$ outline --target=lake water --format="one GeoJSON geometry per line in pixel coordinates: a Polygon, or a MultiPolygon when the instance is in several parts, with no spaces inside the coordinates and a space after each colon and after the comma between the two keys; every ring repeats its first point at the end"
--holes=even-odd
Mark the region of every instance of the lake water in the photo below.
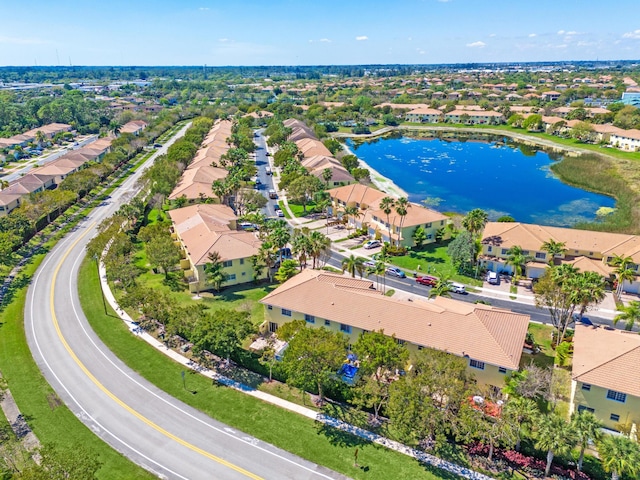
{"type": "Polygon", "coordinates": [[[562,183],[551,171],[549,167],[555,161],[546,153],[523,146],[518,148],[504,144],[505,139],[499,142],[463,141],[447,141],[439,139],[416,139],[402,137],[379,140],[355,145],[348,140],[355,154],[382,175],[390,179],[407,193],[411,201],[419,203],[426,199],[440,199],[430,205],[437,210],[465,213],[477,207],[487,212],[492,221],[503,215],[510,215],[520,222],[559,226],[570,226],[582,221],[594,221],[599,207],[614,207],[615,202],[613,198],[589,192],[562,183]]]}

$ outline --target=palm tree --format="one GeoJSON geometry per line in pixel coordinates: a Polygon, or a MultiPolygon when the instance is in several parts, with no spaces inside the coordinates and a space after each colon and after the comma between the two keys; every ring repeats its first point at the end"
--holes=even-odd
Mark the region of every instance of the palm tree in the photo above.
{"type": "Polygon", "coordinates": [[[35,139],[39,147],[42,148],[45,144],[47,141],[47,137],[45,133],[40,130],[38,130],[35,135],[35,139]]]}
{"type": "Polygon", "coordinates": [[[391,197],[385,197],[381,199],[379,205],[380,209],[385,213],[386,217],[386,224],[388,228],[389,236],[389,242],[391,243],[393,242],[389,215],[390,215],[394,208],[396,203],[395,199],[391,197]]]}
{"type": "Polygon", "coordinates": [[[9,186],[9,182],[5,180],[0,180],[0,190],[2,190],[8,187],[9,186]]]}
{"type": "Polygon", "coordinates": [[[508,401],[504,409],[505,416],[512,418],[518,426],[518,429],[516,433],[516,441],[515,450],[519,452],[522,438],[523,427],[532,425],[539,414],[539,410],[534,400],[523,397],[514,397],[508,401]]]}
{"type": "Polygon", "coordinates": [[[325,182],[326,187],[328,188],[329,184],[329,182],[332,178],[333,174],[331,168],[325,168],[322,172],[322,177],[325,182]]]}
{"type": "Polygon", "coordinates": [[[121,130],[121,127],[119,122],[115,120],[112,120],[109,124],[109,130],[115,135],[113,136],[118,136],[121,130]]]}
{"type": "Polygon", "coordinates": [[[309,240],[311,245],[310,253],[313,260],[313,264],[312,268],[316,269],[318,262],[319,258],[324,254],[330,252],[331,240],[325,235],[318,231],[312,231],[309,235],[309,240]]]}
{"type": "Polygon", "coordinates": [[[400,219],[399,225],[398,240],[398,246],[400,246],[402,231],[404,220],[408,212],[408,210],[411,206],[407,198],[402,197],[396,201],[395,212],[399,215],[400,219]]]}
{"type": "Polygon", "coordinates": [[[298,261],[300,265],[300,272],[306,266],[307,258],[311,255],[312,245],[308,234],[303,231],[295,229],[292,241],[292,252],[298,257],[298,261]]]}
{"type": "Polygon", "coordinates": [[[216,291],[220,290],[222,283],[227,280],[228,274],[223,270],[224,266],[219,253],[220,252],[214,251],[208,254],[209,263],[205,264],[204,269],[207,281],[211,283],[216,291]]]}
{"type": "Polygon", "coordinates": [[[352,278],[355,278],[356,271],[362,278],[364,270],[364,259],[361,257],[357,257],[352,254],[351,253],[350,257],[344,258],[341,263],[343,274],[346,270],[350,274],[352,278]]]}
{"type": "Polygon", "coordinates": [[[621,306],[616,309],[620,312],[613,320],[614,327],[621,320],[625,320],[625,330],[631,331],[636,322],[636,321],[640,321],[640,301],[632,301],[626,306],[621,306]]]}
{"type": "Polygon", "coordinates": [[[517,282],[518,278],[522,275],[522,269],[523,265],[527,263],[531,258],[530,256],[526,255],[521,247],[516,245],[510,248],[507,253],[508,255],[506,262],[507,265],[512,265],[514,269],[514,282],[517,282]]]}
{"type": "Polygon", "coordinates": [[[348,230],[350,226],[349,217],[353,217],[354,223],[354,227],[355,225],[356,219],[362,215],[357,206],[346,206],[344,209],[344,214],[347,218],[347,228],[348,230]]]}
{"type": "Polygon", "coordinates": [[[627,437],[614,435],[605,435],[602,440],[598,445],[598,452],[603,467],[606,472],[611,472],[611,480],[618,480],[621,475],[636,476],[640,470],[640,448],[637,443],[627,437]]]}
{"type": "Polygon", "coordinates": [[[635,280],[635,271],[628,267],[623,265],[619,265],[613,272],[616,278],[616,294],[619,298],[623,290],[623,286],[625,281],[632,282],[635,280]]]}
{"type": "Polygon", "coordinates": [[[579,312],[579,318],[582,319],[582,317],[590,305],[596,305],[604,300],[606,293],[605,280],[603,276],[595,272],[583,272],[576,277],[574,294],[580,309],[579,312]]]}
{"type": "Polygon", "coordinates": [[[580,454],[576,470],[581,471],[584,457],[584,453],[589,442],[592,441],[596,442],[600,440],[602,436],[602,429],[603,424],[597,419],[593,413],[586,411],[582,411],[573,414],[571,421],[572,428],[577,438],[580,449],[580,454]]]}
{"type": "Polygon", "coordinates": [[[554,258],[558,255],[562,255],[567,251],[565,242],[560,242],[550,239],[542,244],[541,249],[542,250],[547,252],[549,256],[548,262],[551,266],[554,262],[554,258]]]}
{"type": "Polygon", "coordinates": [[[282,250],[289,242],[291,238],[291,235],[287,227],[279,226],[269,233],[269,241],[273,244],[274,248],[278,249],[279,255],[279,259],[281,265],[282,263],[282,250]]]}
{"type": "Polygon", "coordinates": [[[433,298],[438,296],[451,297],[450,288],[450,278],[446,275],[439,275],[438,279],[435,285],[430,289],[429,293],[428,298],[433,298]]]}
{"type": "Polygon", "coordinates": [[[383,283],[383,288],[382,290],[383,294],[386,293],[386,264],[382,261],[377,261],[374,267],[371,268],[372,273],[374,273],[377,278],[378,288],[380,287],[379,278],[382,277],[383,283]]]}
{"type": "Polygon", "coordinates": [[[488,220],[488,214],[481,209],[473,209],[465,216],[462,222],[463,227],[475,236],[479,235],[484,228],[488,220]]]}
{"type": "Polygon", "coordinates": [[[568,452],[575,443],[574,439],[574,435],[570,426],[562,417],[554,414],[549,414],[540,416],[538,423],[537,437],[535,446],[539,449],[547,451],[547,462],[545,470],[545,477],[549,476],[552,463],[555,454],[562,454],[568,452]]]}

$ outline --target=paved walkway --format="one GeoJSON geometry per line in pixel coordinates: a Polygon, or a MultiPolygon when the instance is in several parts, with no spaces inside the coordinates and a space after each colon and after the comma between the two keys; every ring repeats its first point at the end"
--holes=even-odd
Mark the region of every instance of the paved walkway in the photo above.
{"type": "Polygon", "coordinates": [[[105,299],[127,325],[133,334],[137,335],[158,350],[184,366],[225,385],[266,402],[299,414],[311,419],[350,433],[364,439],[412,457],[424,463],[432,465],[465,478],[476,480],[492,480],[490,477],[422,452],[368,431],[354,426],[310,409],[258,390],[231,379],[212,370],[203,367],[164,345],[154,337],[140,329],[127,313],[119,306],[107,282],[105,265],[100,261],[99,270],[101,285],[105,299]]]}
{"type": "MultiPolygon", "coordinates": [[[[38,439],[30,428],[20,411],[10,391],[7,389],[3,395],[0,391],[0,408],[3,412],[16,436],[22,443],[25,449],[30,451],[40,447],[40,443],[38,439]]],[[[0,373],[0,379],[2,376],[0,373]]]]}

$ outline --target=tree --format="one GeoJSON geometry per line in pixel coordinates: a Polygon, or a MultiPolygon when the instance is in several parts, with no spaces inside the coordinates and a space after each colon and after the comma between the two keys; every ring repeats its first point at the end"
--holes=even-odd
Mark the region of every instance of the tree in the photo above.
{"type": "Polygon", "coordinates": [[[592,142],[595,137],[595,132],[593,127],[589,122],[580,121],[574,125],[571,129],[570,133],[571,137],[583,143],[592,142]]]}
{"type": "Polygon", "coordinates": [[[621,265],[614,270],[614,274],[616,279],[616,294],[619,298],[623,290],[624,282],[633,282],[635,279],[635,271],[630,268],[621,265]]]}
{"type": "Polygon", "coordinates": [[[568,264],[548,268],[539,280],[534,287],[535,301],[537,307],[541,308],[545,308],[549,311],[552,325],[556,328],[557,333],[556,346],[560,344],[564,338],[567,328],[573,321],[573,314],[581,299],[575,295],[575,288],[578,274],[578,270],[574,267],[568,264]]]}
{"type": "Polygon", "coordinates": [[[521,441],[526,428],[531,428],[540,413],[535,401],[529,398],[514,396],[507,402],[503,409],[503,415],[512,418],[518,427],[516,434],[515,450],[520,452],[521,441]]]}
{"type": "Polygon", "coordinates": [[[585,411],[573,413],[571,420],[572,429],[575,433],[580,450],[580,452],[577,467],[578,472],[582,470],[584,455],[586,449],[590,441],[599,442],[603,435],[602,430],[603,425],[592,412],[585,411]]]}
{"type": "Polygon", "coordinates": [[[420,249],[423,245],[427,238],[426,237],[426,233],[423,227],[422,226],[418,226],[414,231],[412,237],[413,235],[413,240],[416,248],[420,249]]]}
{"type": "Polygon", "coordinates": [[[207,282],[213,285],[214,290],[219,291],[222,285],[228,278],[228,274],[224,270],[224,265],[221,259],[219,252],[215,251],[209,253],[208,258],[209,262],[205,264],[204,269],[207,282]]]}
{"type": "Polygon", "coordinates": [[[228,309],[220,309],[206,315],[202,315],[194,326],[191,338],[194,344],[194,351],[199,352],[206,350],[217,354],[229,360],[230,356],[234,353],[241,350],[243,341],[256,330],[251,320],[249,312],[245,312],[228,309]]]}
{"type": "Polygon", "coordinates": [[[516,245],[510,248],[507,253],[507,257],[506,264],[513,266],[514,272],[514,282],[517,282],[523,271],[523,267],[527,262],[531,260],[531,256],[525,255],[521,247],[516,245]]]}
{"type": "Polygon", "coordinates": [[[448,246],[447,249],[447,254],[451,259],[452,263],[459,272],[464,271],[466,267],[470,267],[474,259],[476,249],[474,239],[471,232],[466,230],[460,232],[448,246]]]}
{"type": "Polygon", "coordinates": [[[279,262],[282,263],[282,250],[289,242],[291,238],[291,234],[286,224],[280,225],[275,227],[268,235],[268,241],[278,250],[279,254],[279,262]]]}
{"type": "Polygon", "coordinates": [[[627,306],[621,306],[617,307],[617,311],[622,313],[617,314],[613,320],[615,326],[621,320],[625,321],[625,330],[631,331],[636,322],[640,321],[640,301],[631,301],[627,306]]]}
{"type": "Polygon", "coordinates": [[[359,163],[357,156],[353,155],[344,155],[340,160],[340,161],[344,168],[345,168],[350,172],[354,169],[358,167],[359,163]]]}
{"type": "Polygon", "coordinates": [[[395,208],[396,212],[400,218],[399,230],[398,237],[398,246],[400,246],[402,233],[402,229],[405,217],[408,213],[408,209],[412,206],[411,205],[406,197],[401,197],[396,201],[395,208]]]}
{"type": "Polygon", "coordinates": [[[355,278],[356,271],[362,278],[364,270],[364,258],[354,256],[352,253],[350,256],[343,259],[341,263],[343,274],[346,270],[350,274],[352,278],[355,278]]]}
{"type": "Polygon", "coordinates": [[[480,209],[473,209],[465,216],[462,222],[463,227],[472,234],[473,237],[477,236],[481,233],[485,226],[488,220],[488,214],[484,211],[480,209]]]}
{"type": "Polygon", "coordinates": [[[604,470],[611,473],[611,480],[617,480],[623,475],[636,476],[640,470],[640,448],[636,442],[624,436],[610,435],[605,435],[598,445],[598,452],[604,470]]]}
{"type": "Polygon", "coordinates": [[[267,198],[258,191],[251,189],[240,189],[236,198],[235,206],[238,216],[243,216],[249,213],[257,212],[266,206],[268,202],[267,198]]]}
{"type": "Polygon", "coordinates": [[[312,268],[316,269],[319,264],[319,260],[322,255],[326,255],[330,253],[331,242],[330,238],[318,231],[315,230],[309,233],[310,249],[310,253],[313,259],[313,264],[312,268]]]}
{"type": "Polygon", "coordinates": [[[606,293],[606,283],[603,276],[595,272],[588,271],[579,273],[576,279],[574,294],[576,301],[580,320],[591,305],[596,305],[604,300],[606,293]]]}
{"type": "Polygon", "coordinates": [[[324,181],[327,188],[329,187],[329,183],[331,180],[333,176],[332,169],[330,168],[324,168],[322,172],[322,177],[324,181]]]}
{"type": "Polygon", "coordinates": [[[324,397],[324,387],[333,375],[338,371],[344,360],[347,346],[347,338],[339,332],[332,332],[323,328],[303,328],[296,333],[291,340],[283,356],[282,367],[287,376],[287,382],[299,388],[306,389],[317,388],[319,398],[321,403],[324,397]]]}
{"type": "Polygon", "coordinates": [[[306,207],[310,199],[313,198],[313,195],[322,189],[322,182],[317,177],[310,175],[302,175],[291,182],[287,188],[287,193],[291,200],[297,203],[302,203],[304,212],[306,212],[306,207]]]}
{"type": "Polygon", "coordinates": [[[547,252],[549,257],[548,261],[549,265],[553,265],[555,256],[563,256],[566,251],[566,243],[553,240],[554,239],[550,239],[544,242],[540,248],[542,250],[547,252]]]}
{"type": "Polygon", "coordinates": [[[289,259],[282,261],[278,270],[275,275],[276,280],[281,283],[283,283],[294,276],[298,273],[297,268],[297,263],[293,260],[289,259]]]}
{"type": "Polygon", "coordinates": [[[542,117],[539,113],[530,115],[522,121],[522,127],[530,131],[541,131],[543,124],[542,117]]]}
{"type": "Polygon", "coordinates": [[[250,260],[252,267],[254,282],[258,283],[259,280],[262,276],[264,269],[266,265],[260,255],[256,254],[251,256],[250,260]]]}
{"type": "Polygon", "coordinates": [[[441,275],[436,282],[436,284],[430,289],[428,297],[430,298],[434,298],[438,296],[451,297],[450,289],[451,289],[449,278],[447,276],[441,275]]]}
{"type": "Polygon", "coordinates": [[[391,226],[390,221],[390,217],[389,217],[391,213],[395,207],[396,203],[395,199],[389,196],[382,198],[379,204],[380,209],[385,213],[386,217],[386,225],[388,229],[389,235],[389,243],[393,242],[391,226]]]}
{"type": "Polygon", "coordinates": [[[301,271],[306,265],[307,259],[311,254],[312,246],[308,231],[299,230],[295,229],[292,241],[292,253],[298,257],[298,261],[301,271]]]}
{"type": "Polygon", "coordinates": [[[39,147],[42,148],[47,142],[47,137],[45,133],[40,130],[38,130],[35,135],[35,139],[39,147]]]}
{"type": "Polygon", "coordinates": [[[545,469],[545,477],[549,476],[553,459],[556,454],[563,454],[569,451],[575,443],[575,437],[572,431],[570,424],[561,417],[554,414],[548,414],[540,417],[537,423],[536,441],[535,444],[536,448],[547,451],[547,461],[545,469]]]}
{"type": "Polygon", "coordinates": [[[386,336],[382,330],[378,332],[363,332],[353,346],[353,350],[358,356],[360,363],[360,369],[361,379],[356,389],[359,404],[367,408],[373,408],[375,417],[378,418],[381,410],[388,401],[389,393],[389,386],[396,375],[396,371],[404,368],[409,356],[407,349],[396,341],[395,336],[386,336]]]}

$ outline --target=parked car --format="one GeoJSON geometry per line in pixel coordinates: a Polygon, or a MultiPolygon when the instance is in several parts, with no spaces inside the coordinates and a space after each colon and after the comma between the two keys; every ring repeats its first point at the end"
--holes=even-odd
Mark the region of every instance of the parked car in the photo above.
{"type": "Polygon", "coordinates": [[[281,210],[281,208],[278,203],[275,203],[274,205],[274,209],[276,212],[280,210],[281,210]]]}
{"type": "Polygon", "coordinates": [[[368,260],[364,262],[363,265],[364,266],[368,268],[372,268],[376,266],[376,262],[373,260],[368,260]]]}
{"type": "Polygon", "coordinates": [[[416,277],[415,281],[420,284],[428,286],[435,286],[437,283],[438,279],[434,277],[430,276],[423,276],[419,277],[416,277]]]}
{"type": "Polygon", "coordinates": [[[397,267],[388,267],[386,270],[386,274],[397,277],[402,278],[406,278],[406,274],[402,270],[397,267]]]}
{"type": "Polygon", "coordinates": [[[486,279],[489,284],[495,285],[499,285],[500,281],[499,274],[498,276],[497,272],[490,271],[487,273],[487,277],[486,279]]]}
{"type": "Polygon", "coordinates": [[[466,289],[464,285],[456,282],[451,282],[450,285],[449,290],[455,293],[462,294],[467,294],[466,289]]]}
{"type": "Polygon", "coordinates": [[[364,244],[364,248],[367,249],[371,249],[376,248],[381,246],[381,242],[377,240],[369,240],[364,244]]]}
{"type": "Polygon", "coordinates": [[[285,217],[284,212],[281,210],[277,210],[277,216],[280,217],[285,217]]]}

